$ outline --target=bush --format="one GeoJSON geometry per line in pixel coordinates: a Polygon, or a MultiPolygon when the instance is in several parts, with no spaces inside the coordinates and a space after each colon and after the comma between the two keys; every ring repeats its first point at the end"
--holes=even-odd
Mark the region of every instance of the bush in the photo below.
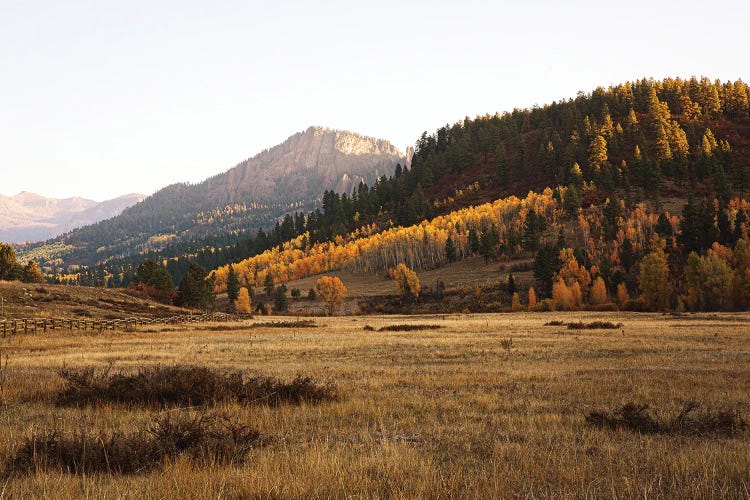
{"type": "Polygon", "coordinates": [[[166,458],[186,454],[195,459],[224,464],[243,462],[249,450],[258,444],[260,435],[254,428],[225,417],[219,418],[213,415],[201,414],[191,416],[187,414],[175,415],[167,412],[164,416],[155,418],[149,426],[132,434],[127,434],[117,431],[106,433],[96,433],[86,427],[72,434],[62,434],[56,430],[39,432],[25,439],[19,447],[15,449],[5,466],[5,477],[15,474],[30,474],[45,470],[74,474],[108,473],[113,474],[131,474],[148,471],[162,465],[166,458]]]}
{"type": "Polygon", "coordinates": [[[565,322],[560,320],[553,320],[545,323],[544,326],[564,326],[565,324],[565,322]]]}
{"type": "Polygon", "coordinates": [[[609,303],[598,304],[594,305],[589,308],[592,311],[619,311],[619,309],[616,303],[609,302],[609,303]]]}
{"type": "Polygon", "coordinates": [[[641,312],[645,312],[649,310],[645,300],[639,297],[635,299],[629,299],[624,302],[622,306],[622,310],[626,311],[641,312]]]}
{"type": "Polygon", "coordinates": [[[400,332],[409,331],[420,331],[424,330],[439,329],[443,327],[441,325],[417,324],[397,324],[393,325],[389,325],[379,328],[378,331],[400,332]]]}
{"type": "Polygon", "coordinates": [[[672,419],[665,420],[654,417],[648,405],[638,405],[632,402],[613,412],[597,411],[589,413],[586,417],[586,422],[599,428],[618,429],[625,429],[643,434],[660,434],[697,436],[712,435],[726,437],[734,437],[748,430],[748,423],[740,413],[739,409],[714,411],[706,410],[700,413],[695,412],[702,406],[698,402],[692,401],[685,405],[680,413],[672,419]]]}
{"type": "Polygon", "coordinates": [[[260,376],[245,377],[240,371],[223,372],[208,367],[188,366],[175,366],[167,367],[157,366],[139,369],[135,374],[118,373],[110,374],[108,369],[98,373],[93,368],[75,369],[62,369],[58,372],[66,384],[55,395],[55,403],[59,406],[83,406],[113,403],[159,407],[172,406],[195,406],[212,405],[220,402],[233,401],[248,405],[257,404],[276,406],[284,404],[314,403],[338,399],[338,393],[332,385],[319,383],[312,378],[299,375],[289,383],[275,378],[260,376]]]}
{"type": "Polygon", "coordinates": [[[275,322],[257,323],[253,323],[250,327],[257,327],[280,328],[313,328],[318,325],[312,320],[299,320],[297,321],[281,321],[275,322]]]}
{"type": "Polygon", "coordinates": [[[598,321],[594,321],[589,323],[577,322],[572,322],[567,324],[567,329],[573,330],[592,329],[618,329],[624,326],[621,322],[616,324],[611,322],[598,321]]]}

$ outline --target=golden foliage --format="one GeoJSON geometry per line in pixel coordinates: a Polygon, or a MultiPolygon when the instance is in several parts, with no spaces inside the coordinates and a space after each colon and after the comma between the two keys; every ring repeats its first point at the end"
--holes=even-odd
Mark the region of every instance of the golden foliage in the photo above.
{"type": "Polygon", "coordinates": [[[607,292],[605,283],[603,279],[599,275],[594,281],[591,290],[590,296],[590,300],[591,304],[596,305],[603,304],[607,302],[607,292]]]}
{"type": "Polygon", "coordinates": [[[250,296],[248,291],[246,287],[241,287],[238,293],[237,299],[235,301],[235,310],[239,313],[252,313],[252,304],[250,296]]]}
{"type": "Polygon", "coordinates": [[[520,298],[518,292],[514,292],[511,303],[511,309],[513,312],[517,312],[523,310],[523,306],[521,305],[520,298]]]}
{"type": "Polygon", "coordinates": [[[333,276],[323,276],[317,280],[315,288],[317,293],[326,304],[327,313],[332,316],[335,315],[336,311],[346,297],[348,292],[341,280],[337,277],[333,276]]]}
{"type": "Polygon", "coordinates": [[[405,297],[410,295],[415,298],[418,297],[421,290],[421,286],[417,274],[402,263],[399,263],[394,272],[394,278],[396,287],[398,294],[405,297]]]}
{"type": "Polygon", "coordinates": [[[537,304],[537,299],[535,289],[531,286],[528,291],[528,305],[529,309],[530,309],[534,308],[537,304]]]}
{"type": "MultiPolygon", "coordinates": [[[[361,228],[345,237],[337,237],[335,241],[308,245],[309,234],[304,234],[279,246],[233,265],[242,285],[258,286],[269,272],[276,283],[290,281],[343,268],[370,273],[381,273],[401,262],[411,269],[432,269],[448,263],[445,251],[445,242],[450,234],[456,249],[457,257],[463,259],[469,255],[468,233],[472,229],[478,231],[494,223],[500,236],[499,244],[510,243],[510,234],[522,231],[526,215],[532,208],[537,214],[546,216],[549,223],[555,222],[560,215],[559,204],[552,198],[552,189],[546,189],[542,194],[530,192],[523,200],[513,196],[477,206],[466,208],[407,227],[394,227],[382,230],[375,224],[361,228]]],[[[216,292],[225,290],[228,273],[228,265],[214,270],[216,292]]],[[[511,251],[520,250],[516,245],[511,251]]]]}
{"type": "Polygon", "coordinates": [[[564,310],[573,310],[576,304],[571,290],[563,279],[558,279],[553,285],[552,294],[552,298],[557,309],[564,310]]]}

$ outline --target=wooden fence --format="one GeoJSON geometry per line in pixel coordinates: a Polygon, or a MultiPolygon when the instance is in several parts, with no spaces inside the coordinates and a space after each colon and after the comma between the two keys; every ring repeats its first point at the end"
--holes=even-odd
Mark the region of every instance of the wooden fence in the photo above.
{"type": "Polygon", "coordinates": [[[86,331],[99,332],[121,330],[134,330],[137,326],[214,322],[225,322],[243,319],[245,315],[234,315],[222,313],[211,313],[213,314],[184,315],[160,318],[148,318],[136,317],[123,319],[105,320],[99,320],[83,318],[39,318],[5,319],[0,320],[0,335],[47,333],[51,331],[86,331]]]}

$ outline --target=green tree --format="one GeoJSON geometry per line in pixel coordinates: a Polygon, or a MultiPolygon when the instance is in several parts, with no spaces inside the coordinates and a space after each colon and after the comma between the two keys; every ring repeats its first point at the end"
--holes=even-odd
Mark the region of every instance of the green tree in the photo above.
{"type": "Polygon", "coordinates": [[[147,259],[139,265],[136,271],[136,279],[140,285],[144,287],[148,295],[160,301],[172,301],[175,289],[173,281],[167,270],[150,259],[147,259]]]}
{"type": "Polygon", "coordinates": [[[233,266],[230,263],[226,284],[228,297],[231,303],[233,303],[237,300],[240,289],[241,288],[237,274],[233,266]]]}
{"type": "Polygon", "coordinates": [[[273,276],[269,271],[264,278],[264,289],[267,297],[272,297],[275,287],[273,276]]]}
{"type": "Polygon", "coordinates": [[[183,307],[187,307],[208,310],[213,306],[215,298],[214,285],[213,277],[209,277],[205,269],[199,265],[194,263],[190,263],[187,272],[180,283],[175,300],[176,305],[183,307]]]}
{"type": "Polygon", "coordinates": [[[13,280],[18,279],[18,265],[16,259],[16,253],[12,246],[4,243],[0,243],[0,280],[13,280]]]}
{"type": "Polygon", "coordinates": [[[523,228],[522,241],[525,248],[534,254],[539,250],[542,235],[547,226],[547,223],[545,217],[536,213],[532,208],[528,213],[525,220],[523,228]]]}
{"type": "Polygon", "coordinates": [[[450,235],[446,239],[445,247],[445,251],[447,260],[451,263],[457,261],[457,251],[452,239],[450,235]]]}
{"type": "Polygon", "coordinates": [[[490,259],[494,258],[496,253],[496,249],[499,239],[499,235],[494,222],[490,227],[490,228],[482,232],[480,239],[480,253],[484,258],[486,265],[490,259]]]}
{"type": "Polygon", "coordinates": [[[274,292],[274,306],[276,311],[286,311],[288,307],[287,288],[285,284],[281,284],[274,292]]]}

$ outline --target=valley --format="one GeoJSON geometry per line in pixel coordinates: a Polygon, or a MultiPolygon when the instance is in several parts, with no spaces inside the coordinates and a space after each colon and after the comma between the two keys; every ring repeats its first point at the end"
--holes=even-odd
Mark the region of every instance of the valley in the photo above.
{"type": "Polygon", "coordinates": [[[532,496],[657,497],[743,497],[749,484],[748,435],[741,427],[719,427],[698,435],[687,425],[654,432],[599,428],[586,420],[595,412],[615,412],[628,403],[647,406],[646,414],[661,421],[675,418],[691,400],[701,404],[686,417],[688,423],[725,410],[747,422],[748,366],[746,339],[750,322],[748,314],[694,314],[582,313],[455,314],[438,316],[355,316],[312,319],[312,325],[278,327],[285,317],[256,318],[230,324],[152,327],[131,333],[24,335],[2,338],[0,461],[12,459],[28,437],[55,430],[61,438],[91,433],[136,432],[160,416],[218,415],[253,426],[262,436],[243,461],[236,464],[178,455],[137,474],[98,473],[72,474],[59,471],[59,457],[47,455],[40,446],[30,471],[19,463],[5,472],[4,493],[14,497],[158,497],[172,495],[194,498],[239,497],[467,497],[532,496]],[[335,386],[338,400],[269,406],[259,403],[222,402],[184,409],[136,404],[92,403],[81,406],[56,406],[55,397],[67,384],[57,371],[64,366],[69,370],[91,367],[101,374],[136,373],[149,367],[204,366],[290,380],[300,374],[335,386]],[[623,325],[615,329],[569,330],[564,324],[598,322],[623,325]],[[419,331],[370,331],[402,325],[421,326],[419,331]]]}

